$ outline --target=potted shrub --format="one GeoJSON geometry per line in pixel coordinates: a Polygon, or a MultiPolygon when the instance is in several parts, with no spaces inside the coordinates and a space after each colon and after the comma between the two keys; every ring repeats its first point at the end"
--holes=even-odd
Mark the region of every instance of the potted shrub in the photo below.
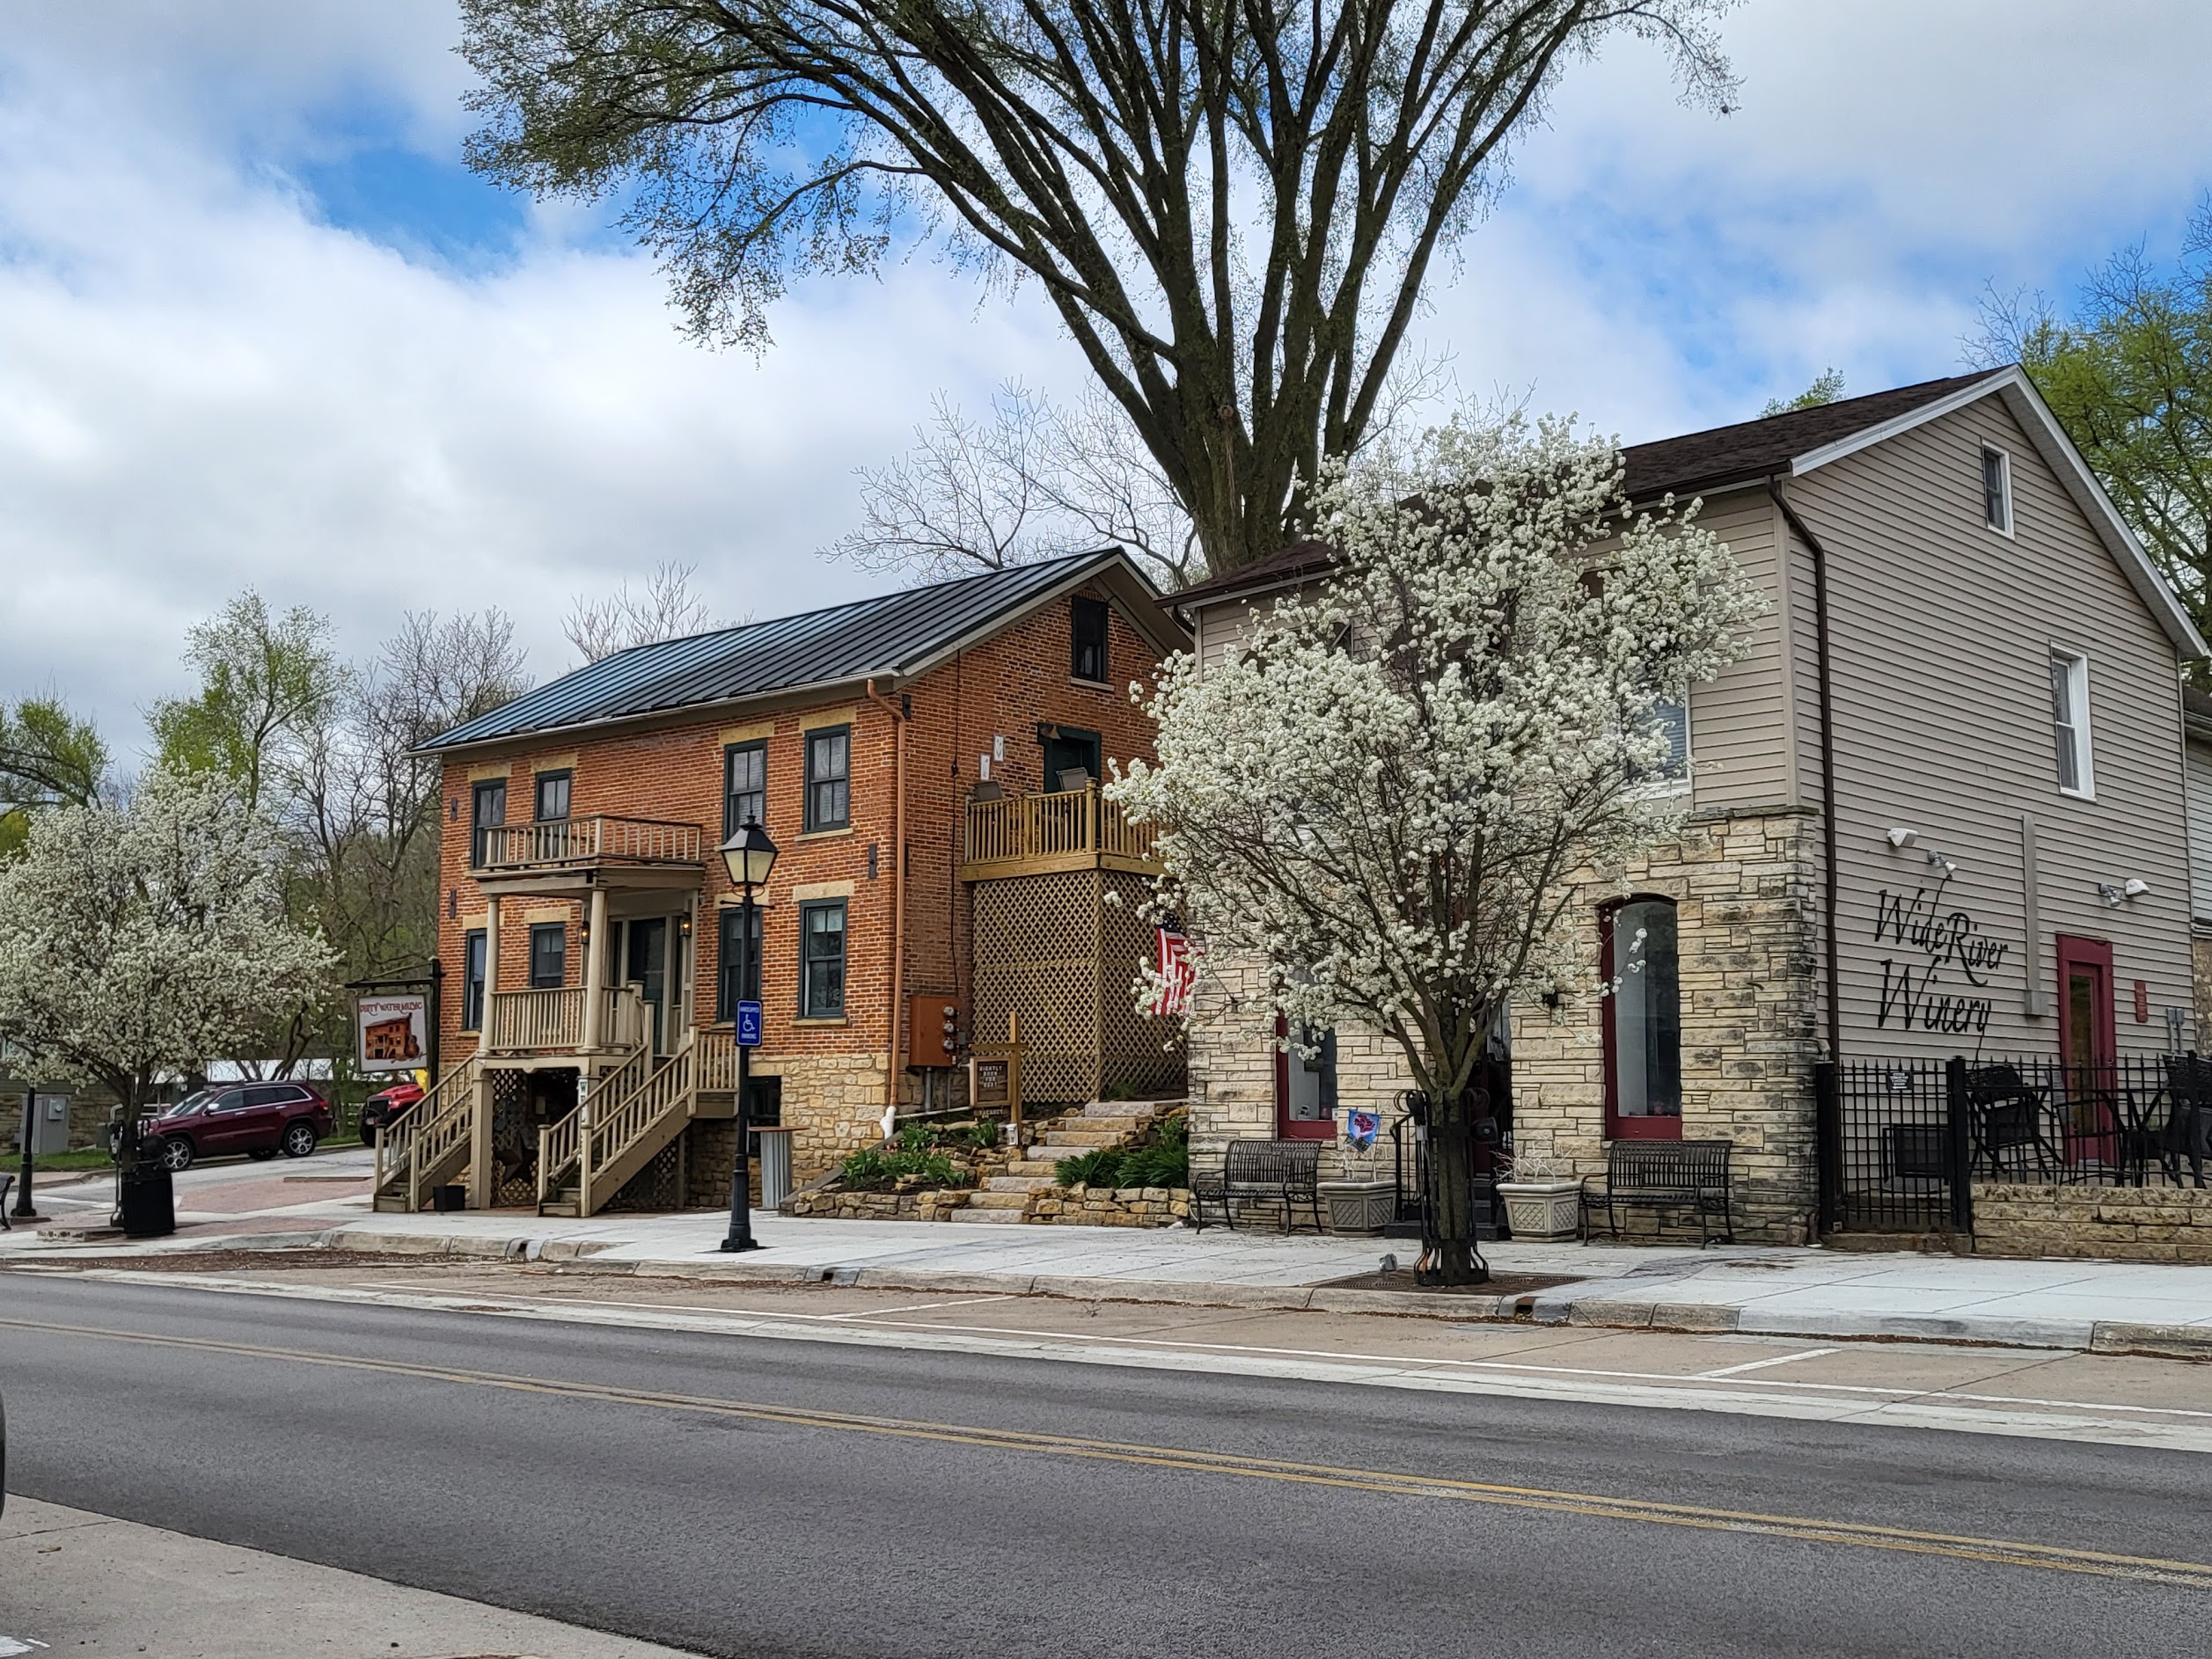
{"type": "Polygon", "coordinates": [[[1380,1118],[1377,1113],[1354,1109],[1344,1113],[1343,1133],[1344,1179],[1317,1182],[1316,1190],[1329,1214],[1330,1231],[1337,1233],[1374,1234],[1395,1217],[1395,1182],[1375,1178],[1375,1167],[1380,1118]]]}
{"type": "Polygon", "coordinates": [[[1532,1152],[1515,1157],[1511,1174],[1498,1180],[1496,1189],[1505,1204],[1512,1235],[1517,1240],[1563,1239],[1575,1238],[1579,1232],[1581,1180],[1569,1167],[1532,1152]]]}

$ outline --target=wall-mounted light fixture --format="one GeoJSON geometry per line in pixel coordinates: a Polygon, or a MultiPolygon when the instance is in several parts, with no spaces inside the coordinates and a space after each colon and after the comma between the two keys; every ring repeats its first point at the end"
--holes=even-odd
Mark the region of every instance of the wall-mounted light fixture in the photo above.
{"type": "Polygon", "coordinates": [[[2146,895],[2150,891],[2149,884],[2138,878],[2130,878],[2122,882],[2100,882],[2096,886],[2100,897],[2109,907],[2118,908],[2127,901],[2146,895]]]}
{"type": "Polygon", "coordinates": [[[1918,832],[1911,828],[1897,827],[1886,830],[1886,839],[1893,849],[1903,850],[1913,846],[1918,839],[1918,832]]]}
{"type": "Polygon", "coordinates": [[[2130,899],[2140,897],[2147,895],[2150,891],[2149,884],[2141,879],[2130,878],[2123,883],[2122,890],[2124,896],[2130,899]]]}
{"type": "Polygon", "coordinates": [[[1926,864],[1940,871],[1944,879],[1947,880],[1956,874],[1958,866],[1948,856],[1931,848],[1925,852],[1926,864]]]}

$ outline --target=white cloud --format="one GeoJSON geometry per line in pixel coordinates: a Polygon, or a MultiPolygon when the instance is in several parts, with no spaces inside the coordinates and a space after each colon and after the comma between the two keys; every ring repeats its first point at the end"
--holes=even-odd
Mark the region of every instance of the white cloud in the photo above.
{"type": "MultiPolygon", "coordinates": [[[[1071,392],[1080,367],[1034,304],[1004,306],[926,260],[867,281],[811,288],[783,307],[765,362],[704,353],[680,339],[648,264],[587,238],[574,211],[533,214],[487,268],[454,269],[333,227],[296,179],[359,143],[398,142],[446,157],[467,125],[450,0],[385,0],[374,6],[217,0],[15,0],[0,51],[0,695],[54,685],[97,714],[121,748],[141,741],[136,708],[177,688],[183,629],[240,586],[331,611],[349,649],[365,653],[405,608],[505,605],[518,616],[541,674],[566,665],[557,623],[570,597],[670,556],[699,560],[721,610],[771,614],[849,595],[879,581],[812,556],[853,517],[853,468],[896,452],[941,385],[974,402],[1009,376],[1071,392]]],[[[1574,74],[1425,325],[1469,391],[1535,384],[1538,400],[1638,439],[1740,416],[1835,362],[1857,391],[1953,370],[1981,280],[2056,285],[2144,227],[2172,226],[2212,177],[2198,69],[2212,54],[2212,9],[2188,1],[1755,0],[1727,19],[1725,39],[1746,78],[1741,112],[1723,121],[1676,105],[1655,52],[1625,45],[1574,74]]]]}

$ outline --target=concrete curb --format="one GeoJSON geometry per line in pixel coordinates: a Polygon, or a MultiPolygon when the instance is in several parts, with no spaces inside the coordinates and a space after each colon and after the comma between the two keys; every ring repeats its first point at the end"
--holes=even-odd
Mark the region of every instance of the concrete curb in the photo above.
{"type": "Polygon", "coordinates": [[[1051,1297],[1066,1299],[1270,1311],[1383,1314],[1454,1322],[1527,1322],[1586,1327],[1824,1339],[1851,1338],[2212,1359],[2212,1327],[2129,1322],[1840,1312],[1788,1313],[1737,1305],[1630,1298],[1618,1294],[1625,1281],[1594,1280],[1513,1296],[1451,1296],[1310,1286],[1126,1279],[873,1265],[842,1266],[777,1260],[773,1253],[685,1260],[607,1260],[620,1240],[531,1236],[506,1239],[384,1231],[352,1224],[315,1231],[252,1234],[198,1243],[200,1248],[244,1251],[320,1248],[484,1261],[529,1261],[568,1265],[593,1274],[727,1283],[821,1284],[933,1293],[1051,1297]]]}

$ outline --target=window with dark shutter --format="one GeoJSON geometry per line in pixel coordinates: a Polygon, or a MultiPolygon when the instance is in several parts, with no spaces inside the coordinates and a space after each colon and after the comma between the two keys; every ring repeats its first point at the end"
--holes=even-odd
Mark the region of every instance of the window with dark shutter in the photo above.
{"type": "Polygon", "coordinates": [[[758,742],[729,746],[725,752],[725,808],[723,834],[725,840],[748,821],[766,827],[766,743],[758,742]]]}
{"type": "Polygon", "coordinates": [[[556,922],[531,925],[529,934],[529,983],[531,989],[560,989],[566,982],[566,925],[556,922]]]}
{"type": "Polygon", "coordinates": [[[846,903],[840,900],[803,904],[800,911],[802,953],[801,1017],[811,1019],[842,1018],[845,1011],[846,903]]]}
{"type": "Polygon", "coordinates": [[[757,906],[751,910],[750,938],[745,925],[747,911],[743,906],[726,906],[719,912],[716,1020],[721,1022],[734,1021],[739,1001],[760,1001],[760,960],[764,911],[757,906]]]}
{"type": "Polygon", "coordinates": [[[846,828],[849,822],[849,727],[840,727],[809,732],[805,735],[805,831],[810,832],[846,828]]]}
{"type": "Polygon", "coordinates": [[[572,774],[566,769],[539,773],[535,776],[535,820],[541,822],[563,821],[569,818],[572,774]]]}
{"type": "Polygon", "coordinates": [[[1071,675],[1078,680],[1103,683],[1109,679],[1108,643],[1109,605],[1102,601],[1077,596],[1070,601],[1072,637],[1071,675]]]}

